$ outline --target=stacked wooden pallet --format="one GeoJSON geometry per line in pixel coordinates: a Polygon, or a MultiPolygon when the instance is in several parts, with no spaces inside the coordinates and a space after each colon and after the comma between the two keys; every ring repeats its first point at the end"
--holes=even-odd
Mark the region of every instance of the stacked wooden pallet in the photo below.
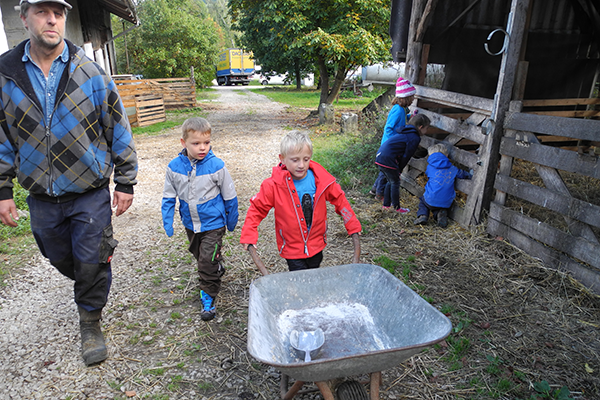
{"type": "Polygon", "coordinates": [[[194,107],[196,103],[195,85],[190,78],[167,78],[163,79],[124,79],[116,80],[117,86],[125,107],[127,111],[130,123],[134,126],[144,126],[159,122],[166,120],[165,110],[194,107]]]}

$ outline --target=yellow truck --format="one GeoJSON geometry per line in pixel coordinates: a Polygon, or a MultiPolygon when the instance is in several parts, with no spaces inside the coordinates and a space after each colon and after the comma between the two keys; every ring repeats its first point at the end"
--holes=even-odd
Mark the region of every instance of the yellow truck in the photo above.
{"type": "Polygon", "coordinates": [[[231,85],[236,84],[248,85],[251,77],[255,71],[255,65],[251,53],[243,51],[243,49],[234,48],[230,48],[219,53],[216,71],[216,77],[218,85],[231,85]]]}

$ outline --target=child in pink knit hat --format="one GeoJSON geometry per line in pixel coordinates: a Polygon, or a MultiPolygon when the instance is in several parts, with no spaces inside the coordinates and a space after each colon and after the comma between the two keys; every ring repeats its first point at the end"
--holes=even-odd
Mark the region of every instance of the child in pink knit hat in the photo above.
{"type": "MultiPolygon", "coordinates": [[[[391,136],[398,133],[402,130],[410,116],[410,111],[408,107],[413,103],[416,92],[415,87],[405,78],[399,77],[396,83],[395,97],[392,101],[392,108],[388,115],[381,142],[381,144],[388,140],[391,136]]],[[[385,176],[380,172],[372,188],[369,193],[374,196],[379,200],[383,200],[383,194],[386,182],[385,176]]]]}

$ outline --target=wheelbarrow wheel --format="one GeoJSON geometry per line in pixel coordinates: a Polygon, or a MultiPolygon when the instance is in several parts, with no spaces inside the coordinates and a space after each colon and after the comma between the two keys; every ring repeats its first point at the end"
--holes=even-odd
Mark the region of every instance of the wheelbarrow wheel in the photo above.
{"type": "Polygon", "coordinates": [[[336,393],[339,400],[369,400],[368,394],[364,386],[360,382],[356,381],[349,380],[340,384],[337,388],[336,393]]]}

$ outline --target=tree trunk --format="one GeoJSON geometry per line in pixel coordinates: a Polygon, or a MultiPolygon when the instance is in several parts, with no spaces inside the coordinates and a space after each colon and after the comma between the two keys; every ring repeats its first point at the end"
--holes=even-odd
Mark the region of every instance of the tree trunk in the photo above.
{"type": "Polygon", "coordinates": [[[338,67],[335,78],[334,84],[327,98],[327,104],[332,104],[338,95],[345,80],[346,75],[348,71],[348,68],[340,66],[338,67]]]}
{"type": "Polygon", "coordinates": [[[294,61],[295,72],[296,82],[296,87],[299,91],[301,88],[301,76],[299,60],[296,58],[294,61]]]}
{"type": "Polygon", "coordinates": [[[329,90],[329,77],[326,64],[323,58],[319,56],[318,59],[318,63],[320,75],[320,82],[321,88],[320,99],[319,104],[326,103],[328,98],[329,90]]]}

